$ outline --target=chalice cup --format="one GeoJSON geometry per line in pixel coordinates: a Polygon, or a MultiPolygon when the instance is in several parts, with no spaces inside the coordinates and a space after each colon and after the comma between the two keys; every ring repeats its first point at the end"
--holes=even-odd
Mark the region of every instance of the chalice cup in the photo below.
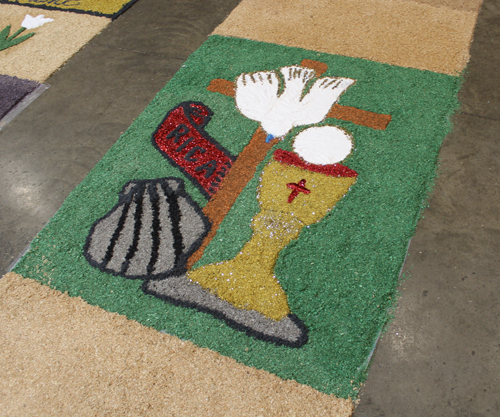
{"type": "Polygon", "coordinates": [[[265,317],[270,322],[278,322],[293,315],[289,307],[286,294],[274,272],[275,264],[281,250],[298,237],[303,227],[321,220],[349,190],[356,181],[357,173],[345,166],[339,164],[319,165],[304,162],[297,154],[282,150],[276,150],[271,161],[266,165],[261,175],[257,195],[261,210],[252,220],[253,235],[233,260],[206,265],[187,272],[187,278],[193,283],[197,283],[205,290],[230,304],[237,309],[254,311],[265,317]]]}

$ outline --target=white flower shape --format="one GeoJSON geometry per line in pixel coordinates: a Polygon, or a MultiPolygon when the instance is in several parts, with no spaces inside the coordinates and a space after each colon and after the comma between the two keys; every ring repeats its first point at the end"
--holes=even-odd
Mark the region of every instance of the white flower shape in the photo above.
{"type": "Polygon", "coordinates": [[[356,81],[352,79],[336,77],[325,77],[317,79],[305,96],[304,91],[308,82],[315,77],[315,70],[298,66],[288,66],[280,69],[284,82],[283,93],[279,95],[280,80],[278,74],[274,71],[247,74],[243,73],[236,79],[236,104],[241,113],[252,120],[259,121],[263,129],[272,137],[281,137],[285,135],[295,126],[305,125],[318,123],[325,119],[330,109],[345,90],[356,81]]]}
{"type": "Polygon", "coordinates": [[[45,18],[45,15],[39,15],[35,17],[31,16],[32,15],[27,14],[24,19],[21,25],[23,27],[27,29],[34,29],[38,27],[42,26],[46,23],[52,22],[55,20],[51,18],[45,18]]]}

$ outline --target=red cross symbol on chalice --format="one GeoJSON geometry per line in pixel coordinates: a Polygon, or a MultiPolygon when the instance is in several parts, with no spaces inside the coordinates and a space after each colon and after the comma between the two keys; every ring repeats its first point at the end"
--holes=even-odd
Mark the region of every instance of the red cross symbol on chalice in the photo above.
{"type": "Polygon", "coordinates": [[[309,194],[310,190],[305,187],[306,181],[307,180],[303,179],[298,182],[300,183],[287,183],[287,187],[292,190],[292,191],[288,198],[288,203],[291,203],[299,194],[300,193],[309,194]]]}

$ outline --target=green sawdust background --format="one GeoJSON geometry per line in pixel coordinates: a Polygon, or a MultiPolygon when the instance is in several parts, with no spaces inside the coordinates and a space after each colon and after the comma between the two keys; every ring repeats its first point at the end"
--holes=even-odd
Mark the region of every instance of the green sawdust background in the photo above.
{"type": "MultiPolygon", "coordinates": [[[[212,36],[193,55],[85,179],[71,194],[53,219],[32,244],[31,249],[16,267],[15,272],[37,280],[72,296],[80,296],[89,303],[124,315],[139,322],[227,355],[247,365],[264,369],[286,379],[292,379],[324,392],[346,398],[356,396],[356,390],[365,378],[366,363],[378,334],[386,321],[408,244],[435,174],[438,152],[443,139],[451,127],[450,117],[458,106],[456,98],[461,78],[345,57],[239,39],[212,36]],[[358,182],[323,221],[303,230],[300,237],[281,252],[275,271],[288,296],[291,309],[309,328],[309,343],[298,349],[280,347],[251,338],[207,314],[169,304],[142,293],[141,282],[105,274],[89,266],[82,253],[87,234],[95,220],[105,215],[117,202],[120,189],[129,180],[182,175],[165,160],[151,144],[151,136],[168,111],[185,100],[201,101],[215,112],[206,130],[233,154],[239,154],[259,125],[245,118],[235,108],[234,99],[205,90],[213,78],[233,79],[242,72],[277,69],[282,66],[300,63],[304,59],[318,60],[329,64],[327,75],[351,77],[359,81],[341,97],[340,104],[391,115],[393,119],[384,132],[329,118],[325,123],[342,126],[354,135],[356,148],[345,164],[359,173],[358,182]]],[[[258,209],[255,192],[263,162],[229,214],[198,265],[232,258],[251,234],[250,219],[258,209]]],[[[202,206],[207,199],[186,179],[186,190],[202,206]]],[[[301,129],[295,129],[279,146],[289,149],[291,137],[301,129]]]]}

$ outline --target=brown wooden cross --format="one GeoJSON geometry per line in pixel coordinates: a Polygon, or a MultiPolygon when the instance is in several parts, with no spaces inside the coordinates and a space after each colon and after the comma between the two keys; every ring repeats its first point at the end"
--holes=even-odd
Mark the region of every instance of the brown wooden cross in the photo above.
{"type": "MultiPolygon", "coordinates": [[[[266,143],[267,133],[259,126],[248,144],[238,156],[222,183],[219,189],[211,198],[203,209],[204,213],[212,223],[212,227],[199,248],[188,260],[186,268],[190,269],[201,257],[205,249],[216,234],[221,223],[245,186],[253,177],[257,167],[278,140],[274,139],[266,143]]],[[[326,117],[344,120],[379,130],[384,130],[391,120],[391,116],[362,110],[352,107],[334,104],[326,117]]],[[[235,83],[224,79],[213,79],[207,88],[211,92],[223,94],[231,97],[235,97],[235,83]]],[[[325,64],[317,61],[303,60],[300,65],[314,69],[319,78],[329,67],[325,64]]]]}

